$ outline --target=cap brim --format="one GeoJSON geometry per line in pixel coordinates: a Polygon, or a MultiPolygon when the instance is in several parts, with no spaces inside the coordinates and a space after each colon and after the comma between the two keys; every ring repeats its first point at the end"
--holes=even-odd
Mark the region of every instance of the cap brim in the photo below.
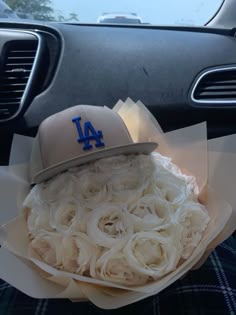
{"type": "Polygon", "coordinates": [[[153,142],[146,142],[142,143],[134,143],[105,149],[101,149],[101,151],[94,152],[85,154],[81,156],[59,163],[47,168],[38,173],[33,176],[32,180],[32,184],[37,184],[46,180],[47,180],[56,175],[73,167],[79,166],[96,160],[104,158],[118,155],[139,154],[149,154],[157,148],[158,144],[153,142]]]}

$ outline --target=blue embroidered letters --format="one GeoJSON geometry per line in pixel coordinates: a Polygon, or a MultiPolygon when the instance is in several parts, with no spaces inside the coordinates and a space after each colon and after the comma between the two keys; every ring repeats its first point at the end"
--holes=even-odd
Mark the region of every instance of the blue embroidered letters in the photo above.
{"type": "Polygon", "coordinates": [[[81,117],[79,116],[72,118],[72,122],[76,124],[77,129],[79,137],[77,140],[80,143],[84,143],[83,150],[88,150],[93,148],[93,146],[90,142],[91,140],[95,140],[96,141],[95,146],[97,147],[101,147],[106,145],[101,141],[101,139],[103,136],[102,131],[98,130],[97,132],[90,121],[86,121],[84,124],[84,134],[80,123],[81,117]]]}

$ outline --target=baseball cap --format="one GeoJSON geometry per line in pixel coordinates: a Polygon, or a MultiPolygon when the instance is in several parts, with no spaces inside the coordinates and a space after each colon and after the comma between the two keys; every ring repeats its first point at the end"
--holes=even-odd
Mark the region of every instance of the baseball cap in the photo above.
{"type": "Polygon", "coordinates": [[[138,142],[134,143],[124,122],[117,112],[107,107],[103,107],[88,105],[77,105],[57,113],[49,117],[42,122],[40,126],[33,145],[30,163],[30,175],[32,184],[37,184],[73,167],[79,166],[99,159],[116,155],[139,154],[148,154],[156,149],[158,143],[152,142],[138,142]]]}

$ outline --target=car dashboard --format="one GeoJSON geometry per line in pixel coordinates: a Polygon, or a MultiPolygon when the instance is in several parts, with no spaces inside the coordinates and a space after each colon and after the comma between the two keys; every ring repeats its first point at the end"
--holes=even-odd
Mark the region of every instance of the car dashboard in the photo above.
{"type": "Polygon", "coordinates": [[[0,144],[1,150],[0,165],[8,165],[11,144],[14,133],[35,136],[39,125],[45,118],[59,111],[78,104],[86,104],[113,107],[119,99],[126,100],[128,96],[135,101],[141,100],[157,119],[164,131],[169,131],[201,122],[207,121],[208,138],[218,137],[236,132],[235,116],[236,112],[236,38],[234,29],[227,29],[184,27],[166,27],[125,25],[46,23],[16,23],[0,23],[0,144]]]}

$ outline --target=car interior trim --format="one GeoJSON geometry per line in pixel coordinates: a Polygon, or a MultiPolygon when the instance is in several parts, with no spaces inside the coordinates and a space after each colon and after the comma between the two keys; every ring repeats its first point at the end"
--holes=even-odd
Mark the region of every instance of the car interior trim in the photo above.
{"type": "Polygon", "coordinates": [[[195,98],[195,96],[194,96],[199,84],[204,77],[208,75],[213,73],[222,72],[230,70],[235,70],[236,72],[236,65],[232,66],[222,67],[219,67],[212,69],[205,70],[197,79],[194,84],[191,91],[191,100],[193,103],[200,104],[215,104],[213,105],[221,104],[219,105],[230,104],[235,105],[236,103],[236,98],[227,100],[228,99],[217,99],[217,98],[209,100],[205,99],[201,99],[201,100],[195,98]]]}
{"type": "Polygon", "coordinates": [[[0,119],[0,122],[5,122],[13,119],[17,117],[21,112],[24,106],[25,102],[25,100],[30,90],[34,76],[37,65],[41,51],[42,43],[42,39],[40,35],[40,34],[37,33],[29,30],[24,30],[6,29],[2,29],[5,31],[22,33],[26,34],[30,34],[37,38],[38,43],[35,58],[32,67],[27,84],[26,85],[25,89],[20,102],[18,110],[13,115],[8,118],[4,119],[0,119]]]}

